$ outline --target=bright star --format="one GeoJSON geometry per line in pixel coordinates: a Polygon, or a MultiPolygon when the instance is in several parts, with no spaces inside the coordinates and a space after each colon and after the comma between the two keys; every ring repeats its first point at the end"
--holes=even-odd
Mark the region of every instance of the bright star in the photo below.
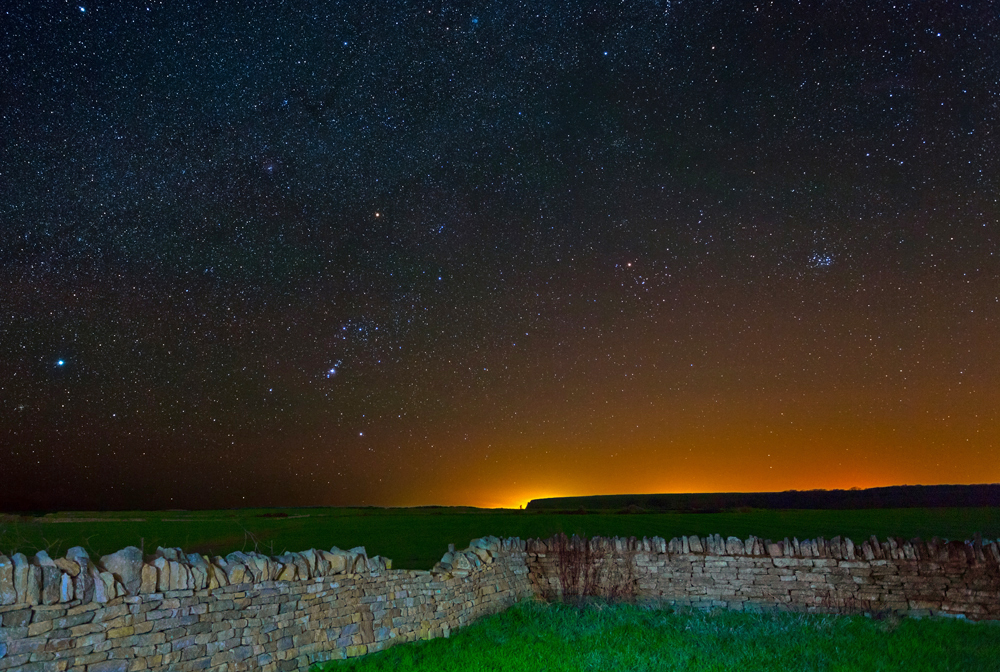
{"type": "Polygon", "coordinates": [[[57,367],[58,366],[62,366],[65,364],[64,360],[61,359],[56,362],[57,367]]]}

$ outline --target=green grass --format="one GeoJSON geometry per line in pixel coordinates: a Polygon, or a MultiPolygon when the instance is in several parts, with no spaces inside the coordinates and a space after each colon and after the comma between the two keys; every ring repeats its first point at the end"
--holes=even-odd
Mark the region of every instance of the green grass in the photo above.
{"type": "Polygon", "coordinates": [[[676,671],[763,671],[788,672],[905,670],[909,672],[1000,670],[1000,623],[929,619],[889,619],[781,613],[699,612],[678,613],[625,605],[579,609],[568,605],[524,602],[501,614],[485,618],[445,639],[401,644],[365,657],[313,666],[314,671],[334,672],[391,670],[395,672],[443,670],[523,672],[595,670],[676,671]]]}
{"type": "Polygon", "coordinates": [[[235,550],[257,550],[270,554],[317,548],[365,546],[370,554],[393,558],[395,568],[429,569],[452,542],[461,549],[473,538],[484,536],[548,537],[559,532],[589,536],[664,536],[723,534],[745,538],[751,534],[769,539],[847,536],[859,542],[870,535],[954,539],[970,539],[977,532],[990,539],[1000,538],[1000,508],[837,510],[754,510],[742,513],[693,514],[683,513],[643,514],[594,513],[582,515],[520,511],[429,507],[420,509],[336,508],[223,510],[187,512],[79,512],[50,514],[39,517],[0,515],[0,552],[30,554],[44,548],[54,557],[79,544],[96,558],[133,544],[150,553],[158,546],[182,547],[186,552],[225,554],[235,550]],[[285,513],[287,518],[266,517],[285,513]]]}

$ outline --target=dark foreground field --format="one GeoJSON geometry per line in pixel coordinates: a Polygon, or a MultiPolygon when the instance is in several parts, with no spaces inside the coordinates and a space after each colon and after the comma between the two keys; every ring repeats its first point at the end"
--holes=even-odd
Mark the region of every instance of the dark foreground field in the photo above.
{"type": "Polygon", "coordinates": [[[430,507],[417,509],[336,508],[229,510],[186,512],[80,512],[47,514],[43,516],[0,515],[0,553],[22,552],[28,555],[45,548],[53,558],[64,554],[69,547],[81,545],[95,558],[134,544],[150,554],[159,546],[180,547],[189,553],[224,554],[237,550],[256,550],[270,554],[317,548],[365,546],[370,554],[393,558],[395,568],[429,569],[453,542],[461,549],[473,538],[485,536],[548,537],[559,532],[584,536],[671,536],[717,534],[778,539],[845,536],[860,541],[872,535],[970,540],[977,532],[990,539],[1000,538],[1000,508],[961,508],[846,510],[752,510],[744,512],[702,514],[601,512],[588,514],[430,507]]]}
{"type": "Polygon", "coordinates": [[[1000,623],[930,619],[924,620],[792,614],[788,613],[696,612],[679,613],[624,605],[599,608],[525,602],[503,613],[483,619],[445,639],[404,644],[357,659],[328,663],[312,669],[328,672],[421,671],[460,670],[469,672],[492,671],[513,672],[605,670],[701,672],[707,671],[762,672],[879,671],[904,670],[908,672],[1000,670],[1000,623]]]}

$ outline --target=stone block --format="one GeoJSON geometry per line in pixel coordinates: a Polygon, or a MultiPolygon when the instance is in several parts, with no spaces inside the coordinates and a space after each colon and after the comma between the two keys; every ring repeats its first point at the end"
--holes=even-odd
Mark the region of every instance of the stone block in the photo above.
{"type": "Polygon", "coordinates": [[[157,583],[158,575],[157,568],[153,565],[143,563],[140,572],[139,594],[148,594],[155,593],[157,589],[157,583]]]}
{"type": "Polygon", "coordinates": [[[277,577],[277,580],[284,581],[294,581],[297,576],[297,568],[295,564],[291,562],[282,565],[277,577]]]}
{"type": "Polygon", "coordinates": [[[107,572],[111,573],[117,581],[121,583],[124,587],[126,594],[131,595],[139,594],[143,561],[142,554],[139,548],[133,546],[129,546],[112,554],[102,556],[100,560],[100,566],[107,572]]]}
{"type": "Polygon", "coordinates": [[[27,576],[25,590],[25,597],[24,601],[31,605],[39,605],[42,601],[42,568],[36,565],[30,564],[26,568],[27,576]]]}
{"type": "Polygon", "coordinates": [[[227,568],[227,578],[231,585],[246,583],[252,580],[252,575],[245,565],[238,563],[231,563],[227,568]]]}
{"type": "Polygon", "coordinates": [[[162,593],[171,590],[170,583],[171,583],[170,574],[170,560],[161,556],[154,559],[152,565],[157,570],[157,591],[162,593]]]}
{"type": "Polygon", "coordinates": [[[28,573],[29,564],[25,555],[21,553],[14,553],[11,557],[11,559],[14,587],[16,595],[16,602],[23,603],[28,603],[27,595],[28,573]]]}
{"type": "Polygon", "coordinates": [[[0,606],[11,605],[17,601],[17,594],[14,582],[14,569],[12,560],[7,556],[0,554],[0,606]]]}
{"type": "Polygon", "coordinates": [[[0,615],[0,622],[3,628],[9,631],[12,631],[17,628],[26,628],[30,623],[33,610],[25,608],[5,612],[0,615]]]}
{"type": "Polygon", "coordinates": [[[349,571],[347,565],[347,556],[341,552],[329,552],[320,550],[319,552],[323,559],[329,566],[328,575],[335,575],[349,571]]]}
{"type": "Polygon", "coordinates": [[[62,574],[49,558],[49,563],[39,567],[41,571],[42,577],[41,600],[43,605],[53,605],[59,603],[62,574]]]}
{"type": "Polygon", "coordinates": [[[111,583],[113,576],[105,572],[100,572],[96,566],[90,565],[88,570],[92,579],[94,588],[93,597],[93,601],[102,604],[106,604],[110,599],[114,599],[113,586],[111,583]],[[106,576],[110,580],[105,580],[106,576]]]}
{"type": "Polygon", "coordinates": [[[73,578],[70,574],[61,573],[60,578],[59,602],[65,603],[74,600],[74,583],[73,578]]]}

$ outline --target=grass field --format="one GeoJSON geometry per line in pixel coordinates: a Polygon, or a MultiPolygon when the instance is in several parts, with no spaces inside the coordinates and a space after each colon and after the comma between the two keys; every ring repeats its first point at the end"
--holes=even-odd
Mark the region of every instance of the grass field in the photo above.
{"type": "Polygon", "coordinates": [[[625,605],[582,609],[567,605],[524,602],[501,614],[485,618],[445,639],[403,644],[361,658],[313,666],[313,671],[346,672],[460,670],[470,672],[549,672],[586,670],[787,672],[852,671],[983,671],[1000,669],[1000,623],[928,619],[873,619],[860,616],[844,617],[782,613],[704,612],[677,613],[625,605]]]}
{"type": "Polygon", "coordinates": [[[847,536],[858,542],[872,535],[931,538],[970,539],[977,532],[990,539],[1000,537],[1000,508],[838,510],[755,510],[739,513],[687,514],[626,514],[607,512],[584,514],[536,513],[526,511],[428,507],[417,509],[342,508],[256,509],[182,512],[71,512],[32,516],[0,515],[0,552],[30,554],[45,548],[54,557],[79,544],[95,558],[134,544],[150,554],[158,546],[181,547],[187,552],[225,554],[235,550],[257,550],[270,554],[317,548],[365,546],[370,554],[393,558],[395,568],[428,569],[441,557],[450,542],[462,548],[473,538],[484,536],[548,537],[559,532],[584,536],[662,536],[723,534],[745,538],[751,534],[768,539],[847,536]]]}

